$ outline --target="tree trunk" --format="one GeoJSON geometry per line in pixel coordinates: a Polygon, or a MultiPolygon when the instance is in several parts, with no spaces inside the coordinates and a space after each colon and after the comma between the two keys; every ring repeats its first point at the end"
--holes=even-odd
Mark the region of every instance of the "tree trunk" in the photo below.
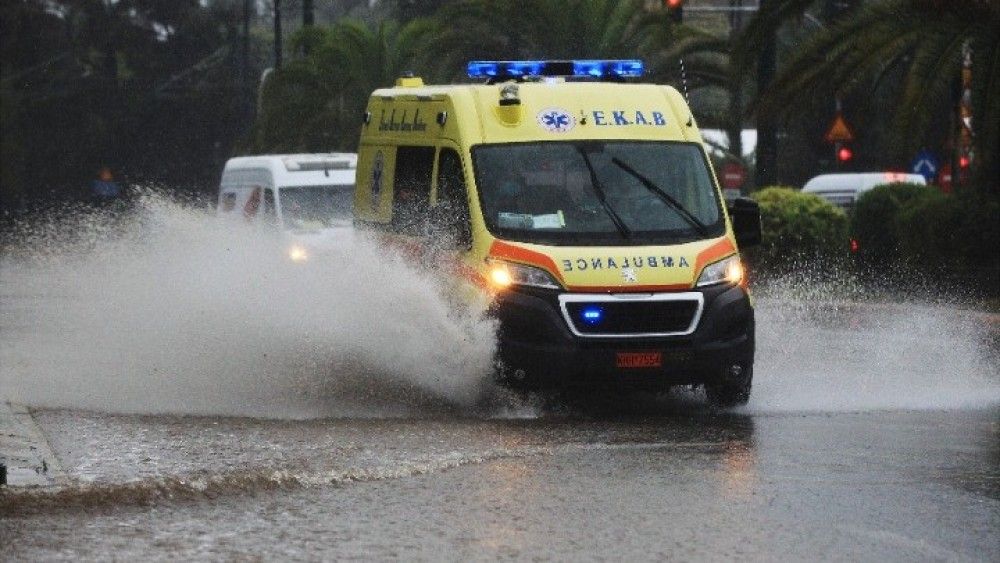
{"type": "Polygon", "coordinates": [[[273,0],[274,34],[274,69],[280,69],[282,65],[282,42],[281,15],[280,0],[273,0]]]}
{"type": "MultiPolygon", "coordinates": [[[[776,169],[777,161],[777,137],[774,117],[769,115],[762,116],[758,112],[757,121],[757,135],[755,183],[758,188],[775,184],[777,179],[776,169]]],[[[758,96],[765,97],[775,74],[776,59],[775,46],[775,32],[770,32],[759,55],[757,80],[758,96]]],[[[764,9],[765,2],[775,0],[761,0],[760,7],[764,9]]]]}

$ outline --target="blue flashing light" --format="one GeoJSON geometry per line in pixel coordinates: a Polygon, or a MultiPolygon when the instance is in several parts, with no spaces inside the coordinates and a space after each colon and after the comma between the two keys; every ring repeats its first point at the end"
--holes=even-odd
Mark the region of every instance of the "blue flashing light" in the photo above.
{"type": "Polygon", "coordinates": [[[611,65],[611,72],[616,75],[623,77],[641,77],[644,73],[644,63],[640,60],[619,60],[615,61],[610,61],[611,65]]]}
{"type": "Polygon", "coordinates": [[[558,76],[588,78],[630,78],[641,77],[644,73],[644,63],[640,60],[556,60],[550,61],[529,60],[525,61],[470,61],[466,67],[469,78],[520,78],[530,76],[558,76]]]}
{"type": "Polygon", "coordinates": [[[544,61],[512,61],[507,64],[506,71],[512,76],[540,76],[543,68],[545,64],[544,61]]]}
{"type": "Polygon", "coordinates": [[[468,63],[467,70],[468,76],[471,78],[494,77],[498,76],[500,68],[500,62],[480,61],[473,61],[468,63]]]}
{"type": "Polygon", "coordinates": [[[603,317],[603,311],[600,307],[592,306],[584,309],[581,315],[584,321],[585,322],[592,325],[600,322],[603,317]]]}
{"type": "Polygon", "coordinates": [[[586,60],[582,61],[573,61],[573,76],[580,76],[601,77],[604,73],[604,66],[602,61],[590,60],[586,60]]]}

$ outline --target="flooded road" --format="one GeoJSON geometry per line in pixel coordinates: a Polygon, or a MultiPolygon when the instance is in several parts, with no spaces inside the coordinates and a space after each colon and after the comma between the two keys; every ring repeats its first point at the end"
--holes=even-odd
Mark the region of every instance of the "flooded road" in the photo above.
{"type": "Polygon", "coordinates": [[[667,559],[1000,560],[1000,369],[996,318],[945,303],[886,302],[827,285],[825,280],[757,290],[757,358],[751,403],[733,412],[712,411],[698,390],[680,390],[665,396],[515,398],[491,386],[494,326],[479,314],[457,315],[440,291],[442,281],[370,246],[330,250],[329,260],[294,269],[278,261],[282,251],[252,231],[226,232],[201,214],[154,200],[138,234],[80,249],[57,242],[54,256],[3,255],[0,265],[0,398],[24,405],[66,477],[57,487],[0,491],[0,560],[174,559],[667,559]]]}
{"type": "Polygon", "coordinates": [[[81,484],[62,495],[0,500],[0,558],[25,560],[93,558],[152,559],[416,558],[420,559],[575,558],[699,559],[996,560],[1000,552],[1000,410],[740,415],[714,413],[682,398],[646,406],[659,412],[627,416],[575,415],[523,420],[482,420],[463,418],[279,421],[158,416],[112,416],[70,411],[42,411],[35,414],[67,470],[81,484]]]}

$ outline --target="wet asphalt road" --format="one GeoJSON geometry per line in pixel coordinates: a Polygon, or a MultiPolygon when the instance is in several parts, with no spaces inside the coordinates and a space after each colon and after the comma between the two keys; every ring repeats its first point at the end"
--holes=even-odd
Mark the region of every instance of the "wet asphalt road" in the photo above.
{"type": "Polygon", "coordinates": [[[945,560],[1000,561],[1000,409],[742,415],[710,412],[695,399],[681,396],[650,402],[629,413],[575,410],[528,419],[488,419],[443,415],[404,419],[275,421],[235,418],[107,415],[65,410],[38,411],[36,417],[68,473],[81,484],[62,494],[0,497],[0,560],[77,559],[562,559],[945,560]]]}

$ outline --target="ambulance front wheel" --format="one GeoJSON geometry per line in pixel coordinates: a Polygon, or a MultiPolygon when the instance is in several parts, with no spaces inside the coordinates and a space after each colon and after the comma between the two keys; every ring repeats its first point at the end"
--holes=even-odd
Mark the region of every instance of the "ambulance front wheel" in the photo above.
{"type": "Polygon", "coordinates": [[[737,364],[722,367],[722,374],[719,380],[705,384],[705,391],[708,402],[713,406],[721,408],[730,408],[745,405],[748,401],[751,393],[753,374],[753,364],[737,364]]]}

